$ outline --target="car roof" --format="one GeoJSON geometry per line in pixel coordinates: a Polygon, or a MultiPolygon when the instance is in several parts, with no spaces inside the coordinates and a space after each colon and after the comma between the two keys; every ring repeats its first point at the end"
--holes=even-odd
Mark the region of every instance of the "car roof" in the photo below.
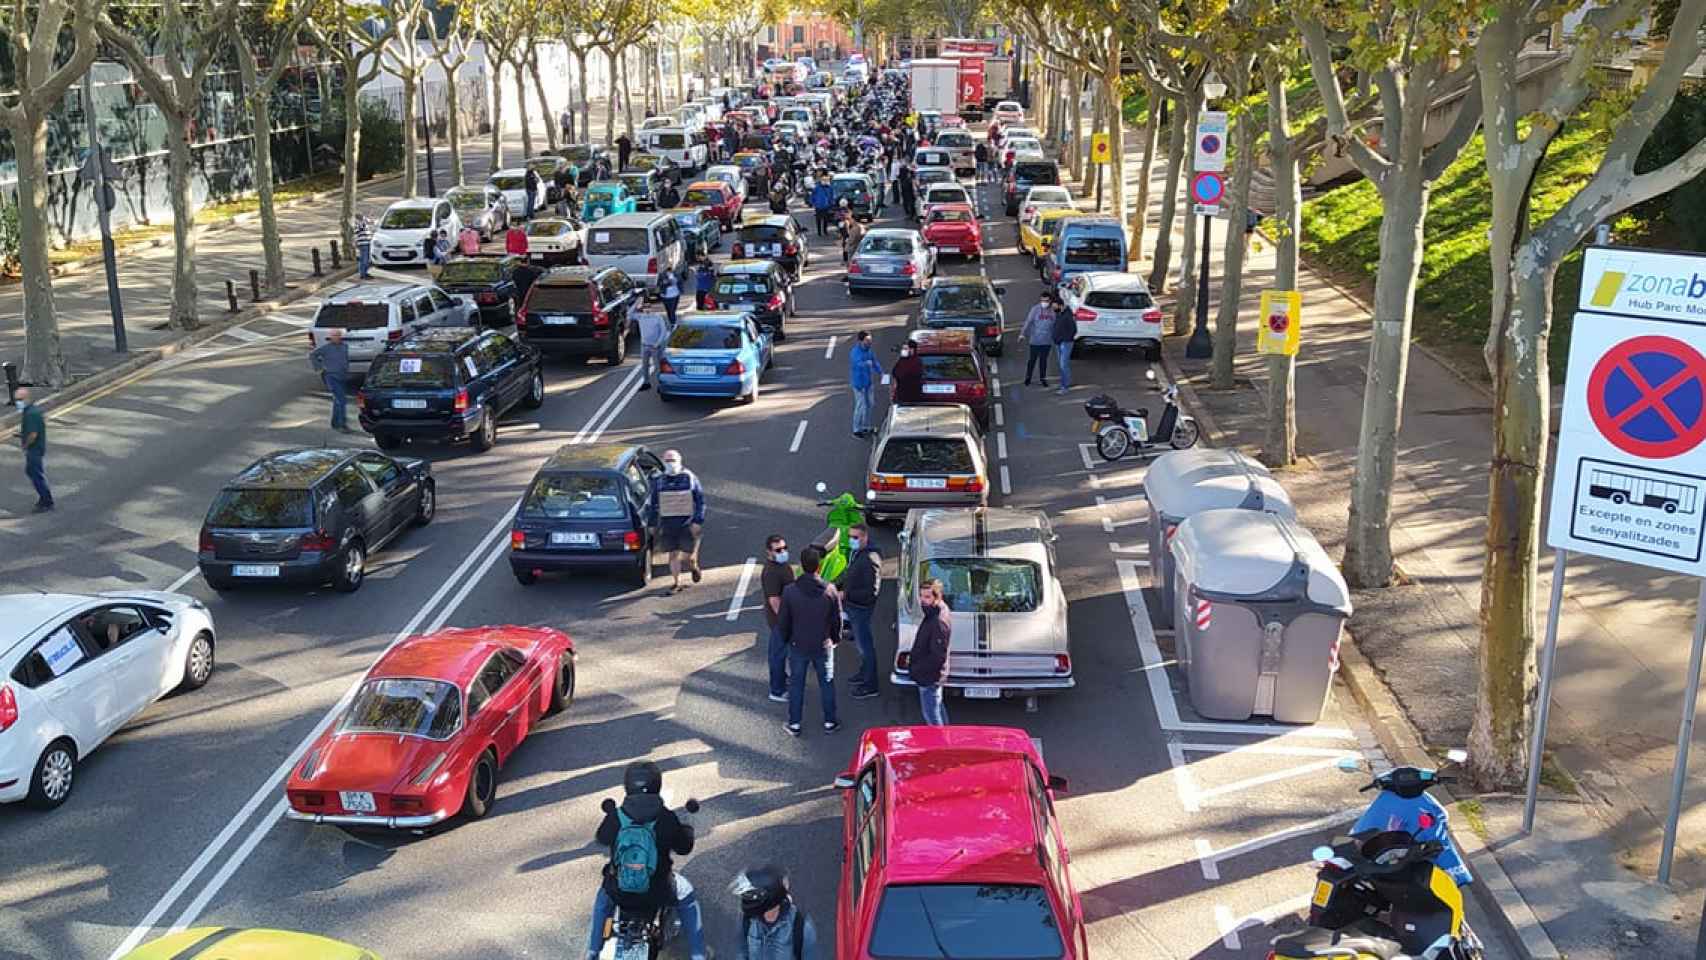
{"type": "Polygon", "coordinates": [[[976,348],[972,331],[964,329],[936,329],[922,328],[911,331],[908,335],[909,341],[914,344],[920,354],[941,354],[974,353],[976,348]]]}
{"type": "Polygon", "coordinates": [[[1122,226],[1119,221],[1104,215],[1088,214],[1072,225],[1076,228],[1089,228],[1099,230],[1105,229],[1122,230],[1122,226]]]}
{"type": "Polygon", "coordinates": [[[1041,560],[1046,531],[1050,529],[1044,515],[1036,510],[997,507],[933,509],[921,511],[917,521],[917,538],[928,545],[930,556],[1004,556],[1041,560]]]}
{"type": "Polygon", "coordinates": [[[758,259],[741,259],[727,261],[719,265],[716,272],[718,276],[729,274],[749,274],[771,273],[779,270],[779,265],[774,261],[758,259]]]}
{"type": "Polygon", "coordinates": [[[579,445],[566,443],[559,447],[540,467],[540,472],[596,469],[609,470],[620,470],[628,461],[639,454],[643,448],[637,445],[617,443],[607,443],[579,445]]]}
{"type": "Polygon", "coordinates": [[[886,433],[887,437],[904,436],[962,436],[975,437],[970,409],[966,405],[954,403],[913,404],[902,403],[891,407],[886,433]]]}
{"type": "Polygon", "coordinates": [[[307,487],[360,451],[350,448],[316,447],[274,451],[254,461],[225,484],[226,488],[293,489],[307,487]]]}
{"type": "Polygon", "coordinates": [[[868,181],[871,179],[868,174],[855,172],[843,172],[832,175],[832,182],[835,180],[850,180],[855,179],[864,181],[868,181]]]}
{"type": "Polygon", "coordinates": [[[1052,207],[1043,209],[1039,214],[1039,220],[1049,220],[1080,216],[1089,217],[1093,215],[1074,207],[1052,207]]]}
{"type": "Polygon", "coordinates": [[[440,198],[412,198],[394,201],[387,208],[387,212],[398,209],[430,209],[440,202],[440,198]]]}
{"type": "Polygon", "coordinates": [[[627,190],[627,185],[620,180],[608,179],[594,181],[587,186],[589,191],[601,188],[627,190]]]}
{"type": "Polygon", "coordinates": [[[407,638],[381,656],[368,673],[367,678],[413,677],[444,680],[463,687],[474,678],[487,659],[501,647],[515,647],[493,635],[504,628],[483,628],[459,629],[455,628],[407,638]]]}
{"type": "Polygon", "coordinates": [[[793,224],[792,216],[784,214],[767,214],[762,216],[755,216],[743,219],[740,225],[741,227],[758,226],[771,226],[784,227],[793,224]]]}
{"type": "Polygon", "coordinates": [[[729,188],[728,184],[722,181],[706,179],[702,179],[693,182],[687,185],[686,189],[691,189],[701,187],[720,190],[722,188],[729,188]]]}
{"type": "Polygon", "coordinates": [[[388,301],[390,298],[419,291],[422,284],[393,283],[361,283],[342,289],[323,299],[322,303],[340,303],[388,301]]]}
{"type": "Polygon", "coordinates": [[[436,327],[419,331],[388,347],[386,353],[408,352],[425,353],[439,353],[452,352],[468,342],[478,338],[485,332],[481,329],[467,326],[459,327],[436,327]]]}
{"type": "Polygon", "coordinates": [[[660,218],[668,218],[668,213],[661,211],[636,211],[625,213],[617,214],[603,218],[593,225],[594,229],[601,230],[611,227],[641,227],[649,225],[660,218]]]}
{"type": "Polygon", "coordinates": [[[745,321],[752,315],[745,311],[723,310],[702,310],[682,315],[677,324],[678,329],[682,326],[702,326],[735,327],[743,326],[745,321]]]}
{"type": "Polygon", "coordinates": [[[0,653],[24,638],[32,636],[41,626],[68,613],[91,598],[86,595],[55,593],[18,593],[0,596],[0,635],[0,653]]]}
{"type": "Polygon", "coordinates": [[[573,266],[562,266],[553,268],[535,280],[535,286],[543,284],[548,286],[561,285],[580,285],[589,283],[607,272],[616,269],[611,267],[573,266]]]}
{"type": "Polygon", "coordinates": [[[948,288],[955,287],[982,287],[993,291],[995,283],[992,279],[984,275],[956,274],[940,274],[931,279],[926,289],[948,288]]]}
{"type": "Polygon", "coordinates": [[[526,167],[509,167],[494,172],[488,175],[488,179],[494,178],[500,176],[513,176],[524,177],[528,170],[526,167]]]}
{"type": "Polygon", "coordinates": [[[943,211],[959,211],[967,213],[974,213],[973,209],[969,203],[963,202],[948,202],[934,205],[932,209],[932,213],[943,211]]]}
{"type": "Polygon", "coordinates": [[[897,237],[918,240],[917,231],[906,228],[876,228],[868,230],[865,235],[867,238],[874,237],[897,237]]]}
{"type": "Polygon", "coordinates": [[[1091,289],[1096,290],[1111,290],[1115,291],[1148,292],[1147,284],[1141,276],[1133,273],[1113,271],[1092,271],[1081,275],[1086,277],[1091,289]]]}

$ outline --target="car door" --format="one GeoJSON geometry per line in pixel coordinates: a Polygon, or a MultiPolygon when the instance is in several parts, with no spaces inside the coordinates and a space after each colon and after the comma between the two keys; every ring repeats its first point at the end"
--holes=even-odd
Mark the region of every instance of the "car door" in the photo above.
{"type": "Polygon", "coordinates": [[[369,552],[378,548],[394,525],[383,497],[367,479],[365,473],[353,462],[347,462],[335,470],[330,478],[333,490],[343,514],[343,529],[340,533],[340,545],[348,540],[351,534],[360,535],[369,552]]]}
{"type": "Polygon", "coordinates": [[[759,377],[762,378],[763,371],[768,368],[772,349],[772,339],[768,332],[760,328],[748,313],[746,320],[744,338],[747,342],[759,377]]]}
{"type": "Polygon", "coordinates": [[[150,705],[160,694],[164,663],[170,654],[170,627],[165,631],[158,629],[138,606],[129,604],[102,605],[80,615],[76,623],[86,638],[93,643],[111,675],[113,694],[111,712],[102,721],[107,735],[150,705]]]}
{"type": "Polygon", "coordinates": [[[434,325],[448,325],[453,326],[465,323],[472,308],[452,298],[440,289],[435,287],[428,292],[433,304],[434,325]]]}
{"type": "Polygon", "coordinates": [[[413,334],[419,329],[419,320],[415,307],[413,299],[405,295],[405,297],[397,302],[394,308],[397,312],[398,320],[398,329],[406,336],[413,334]]]}
{"type": "Polygon", "coordinates": [[[414,295],[413,303],[420,327],[424,329],[445,324],[443,315],[438,314],[429,291],[423,289],[414,295]]]}
{"type": "Polygon", "coordinates": [[[885,785],[880,763],[874,758],[855,780],[847,858],[849,862],[847,916],[849,925],[846,956],[860,956],[876,904],[881,898],[880,870],[883,857],[885,806],[885,785]]]}
{"type": "Polygon", "coordinates": [[[482,366],[490,364],[492,378],[502,398],[503,409],[507,411],[520,401],[526,391],[531,376],[511,340],[498,334],[492,334],[483,340],[480,347],[482,366]]]}
{"type": "Polygon", "coordinates": [[[86,755],[120,724],[117,692],[111,670],[112,665],[84,635],[73,619],[57,625],[40,640],[13,673],[13,679],[35,690],[41,697],[53,716],[73,738],[80,754],[86,755]]]}
{"type": "Polygon", "coordinates": [[[477,733],[495,746],[500,766],[525,736],[531,720],[527,705],[528,678],[524,673],[527,658],[508,648],[504,648],[492,654],[482,667],[470,691],[470,707],[476,711],[473,720],[477,733]]]}
{"type": "Polygon", "coordinates": [[[1036,850],[1068,928],[1063,939],[1077,942],[1073,945],[1079,957],[1088,956],[1084,919],[1080,899],[1071,881],[1068,867],[1071,857],[1053,807],[1052,796],[1041,773],[1035,766],[1027,764],[1036,838],[1036,850]]]}
{"type": "Polygon", "coordinates": [[[377,453],[363,453],[356,458],[355,464],[375,487],[385,502],[384,510],[388,521],[384,535],[387,540],[403,529],[418,511],[418,480],[411,474],[403,470],[390,458],[377,453]]]}

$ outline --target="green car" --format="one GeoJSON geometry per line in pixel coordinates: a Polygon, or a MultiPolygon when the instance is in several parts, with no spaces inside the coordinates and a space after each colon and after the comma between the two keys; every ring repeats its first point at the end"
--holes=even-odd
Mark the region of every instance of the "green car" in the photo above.
{"type": "Polygon", "coordinates": [[[583,222],[590,224],[610,215],[637,211],[637,198],[630,192],[625,184],[619,181],[595,181],[587,189],[583,197],[581,216],[583,222]]]}

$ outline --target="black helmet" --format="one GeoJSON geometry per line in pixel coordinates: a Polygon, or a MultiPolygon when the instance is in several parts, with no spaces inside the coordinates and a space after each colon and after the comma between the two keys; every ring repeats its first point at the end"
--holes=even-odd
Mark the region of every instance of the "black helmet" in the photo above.
{"type": "Polygon", "coordinates": [[[658,795],[661,790],[663,774],[659,765],[649,761],[638,761],[629,764],[624,771],[623,780],[625,794],[643,794],[658,795]]]}
{"type": "Polygon", "coordinates": [[[788,884],[786,875],[781,868],[771,865],[767,865],[746,871],[738,888],[742,911],[746,916],[755,918],[784,903],[788,898],[788,884]]]}

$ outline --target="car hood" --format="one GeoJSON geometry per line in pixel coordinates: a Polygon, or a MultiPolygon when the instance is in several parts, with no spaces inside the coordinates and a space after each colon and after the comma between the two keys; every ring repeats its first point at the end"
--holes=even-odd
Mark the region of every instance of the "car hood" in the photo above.
{"type": "Polygon", "coordinates": [[[381,241],[419,243],[425,239],[431,231],[431,226],[413,229],[391,228],[379,228],[374,231],[373,238],[376,242],[381,241]]]}
{"type": "MultiPolygon", "coordinates": [[[[1032,655],[1049,657],[1068,652],[1066,625],[1058,623],[1046,603],[1038,609],[1027,613],[976,614],[964,612],[953,612],[950,657],[989,655],[1032,655]]],[[[917,629],[916,612],[902,609],[899,613],[897,628],[900,650],[909,650],[917,629]]],[[[965,668],[963,660],[960,665],[950,664],[951,671],[956,674],[964,673],[965,668]]]]}
{"type": "MultiPolygon", "coordinates": [[[[406,784],[439,755],[451,749],[451,741],[433,741],[426,738],[373,733],[341,733],[328,736],[315,749],[319,751],[318,768],[324,772],[310,780],[300,780],[297,785],[306,789],[367,791],[382,794],[392,793],[406,784]]],[[[297,777],[302,773],[298,766],[297,777]]]]}

